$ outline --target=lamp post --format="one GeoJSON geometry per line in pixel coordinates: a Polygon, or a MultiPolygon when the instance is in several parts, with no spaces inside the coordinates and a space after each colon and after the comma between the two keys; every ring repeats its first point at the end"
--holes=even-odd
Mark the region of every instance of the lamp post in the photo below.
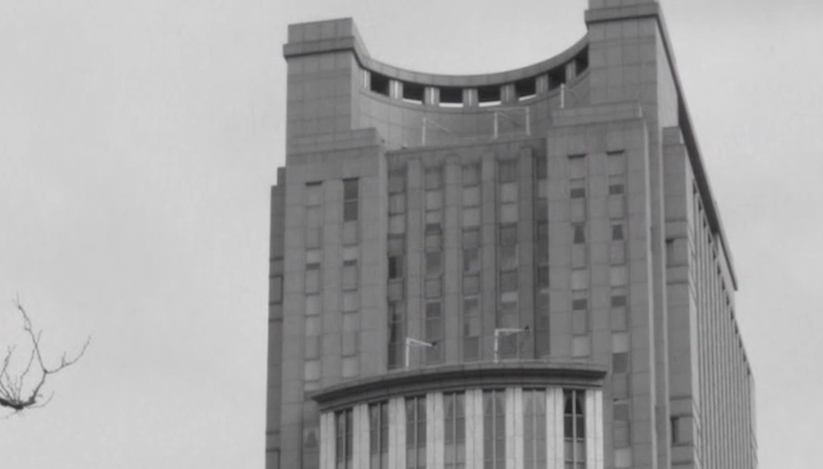
{"type": "Polygon", "coordinates": [[[410,364],[410,349],[412,346],[423,347],[429,347],[427,348],[435,347],[436,342],[431,343],[408,337],[406,337],[405,344],[405,368],[408,368],[410,364]]]}
{"type": "Polygon", "coordinates": [[[494,331],[494,361],[495,363],[499,362],[499,341],[500,337],[523,333],[527,333],[529,329],[527,325],[525,328],[496,328],[494,331]]]}

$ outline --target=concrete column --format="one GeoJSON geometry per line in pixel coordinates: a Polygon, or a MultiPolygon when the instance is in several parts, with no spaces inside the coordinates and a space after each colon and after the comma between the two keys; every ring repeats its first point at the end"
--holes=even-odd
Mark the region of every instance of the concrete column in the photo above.
{"type": "Polygon", "coordinates": [[[353,446],[354,450],[353,459],[353,463],[355,467],[369,468],[369,449],[370,449],[368,404],[357,405],[353,410],[354,414],[354,426],[353,431],[354,435],[353,446]]]}
{"type": "Polygon", "coordinates": [[[508,397],[511,395],[511,407],[507,406],[506,412],[507,428],[507,469],[523,469],[524,465],[523,457],[524,453],[523,414],[523,395],[522,388],[507,389],[507,405],[509,401],[508,397]],[[512,428],[508,428],[511,421],[512,428]]]}
{"type": "Polygon", "coordinates": [[[546,407],[547,469],[564,469],[564,460],[563,393],[562,388],[548,388],[546,394],[547,398],[546,407]]]}
{"type": "Polygon", "coordinates": [[[404,398],[394,398],[389,401],[389,452],[388,456],[389,462],[389,469],[406,469],[406,426],[405,403],[404,398]]]}
{"type": "Polygon", "coordinates": [[[444,464],[445,449],[444,442],[445,434],[444,421],[443,394],[439,392],[428,394],[426,400],[426,444],[427,468],[442,468],[444,464]]]}
{"type": "Polygon", "coordinates": [[[586,467],[590,469],[604,469],[603,441],[603,420],[602,397],[602,391],[598,389],[586,391],[585,403],[586,441],[586,467]]]}
{"type": "Polygon", "coordinates": [[[466,468],[482,467],[483,459],[483,439],[482,394],[482,390],[470,390],[465,392],[465,402],[466,406],[465,413],[466,435],[466,468]]]}

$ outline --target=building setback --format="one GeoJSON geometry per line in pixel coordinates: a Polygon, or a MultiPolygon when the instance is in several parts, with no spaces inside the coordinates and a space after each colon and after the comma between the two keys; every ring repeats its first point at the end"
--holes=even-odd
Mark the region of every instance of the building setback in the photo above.
{"type": "Polygon", "coordinates": [[[734,293],[737,287],[730,251],[704,169],[657,0],[591,0],[585,16],[588,34],[564,52],[537,64],[506,72],[468,76],[434,75],[400,69],[371,59],[351,19],[291,25],[283,53],[288,63],[287,161],[272,189],[266,469],[612,469],[751,469],[757,467],[753,378],[737,326],[734,293]]]}

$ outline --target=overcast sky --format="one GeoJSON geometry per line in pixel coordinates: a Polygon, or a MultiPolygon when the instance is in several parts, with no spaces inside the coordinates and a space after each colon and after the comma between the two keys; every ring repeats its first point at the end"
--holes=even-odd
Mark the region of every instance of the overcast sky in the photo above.
{"type": "MultiPolygon", "coordinates": [[[[288,23],[353,16],[373,57],[394,65],[428,72],[459,73],[498,71],[527,65],[563,51],[585,33],[583,0],[435,1],[345,0],[0,0],[0,344],[20,325],[11,303],[17,293],[43,329],[45,353],[72,349],[92,334],[92,345],[83,361],[48,383],[56,393],[49,407],[0,421],[0,468],[28,469],[263,468],[269,191],[284,155],[285,65],[281,52],[288,23]]],[[[737,316],[757,381],[760,468],[799,468],[819,459],[823,399],[819,397],[823,377],[823,291],[819,267],[823,264],[823,92],[819,83],[823,70],[823,2],[813,0],[662,1],[682,81],[736,263],[738,279],[737,316]]]]}

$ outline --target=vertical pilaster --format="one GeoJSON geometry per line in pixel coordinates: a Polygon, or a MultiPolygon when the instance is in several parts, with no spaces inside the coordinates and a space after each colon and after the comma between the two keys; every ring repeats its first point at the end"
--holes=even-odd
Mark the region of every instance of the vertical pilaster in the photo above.
{"type": "Polygon", "coordinates": [[[465,411],[466,437],[466,468],[477,468],[482,467],[483,459],[483,427],[482,404],[482,390],[468,390],[465,394],[465,399],[466,407],[465,411]]]}
{"type": "Polygon", "coordinates": [[[442,468],[444,464],[445,451],[444,447],[445,431],[444,425],[443,394],[439,392],[428,394],[426,401],[427,416],[426,425],[426,433],[427,437],[426,446],[427,468],[442,468]]]}
{"type": "Polygon", "coordinates": [[[403,398],[394,398],[389,401],[389,452],[388,456],[390,469],[406,469],[406,426],[405,403],[403,398]]]}
{"type": "Polygon", "coordinates": [[[444,284],[443,293],[443,301],[444,341],[439,346],[444,347],[444,358],[446,363],[457,363],[460,358],[460,347],[462,343],[460,305],[461,293],[462,267],[460,263],[461,257],[461,243],[460,238],[462,231],[460,216],[460,209],[462,205],[462,186],[460,176],[461,165],[459,157],[455,155],[449,155],[446,160],[444,171],[443,247],[444,255],[443,280],[444,284]]]}
{"type": "Polygon", "coordinates": [[[564,459],[563,394],[562,388],[548,388],[546,394],[547,398],[546,407],[546,413],[547,463],[547,469],[564,469],[564,459]]]}

